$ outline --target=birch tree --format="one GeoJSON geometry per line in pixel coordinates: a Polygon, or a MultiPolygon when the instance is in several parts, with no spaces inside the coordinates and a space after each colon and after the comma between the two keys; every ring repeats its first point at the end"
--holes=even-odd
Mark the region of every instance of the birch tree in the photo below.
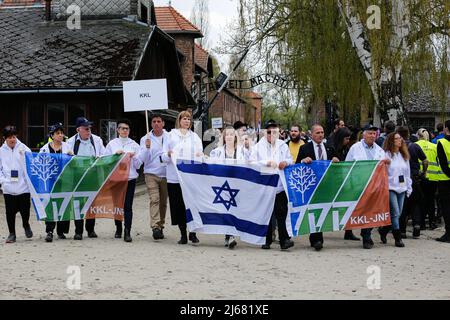
{"type": "Polygon", "coordinates": [[[405,93],[415,90],[414,86],[405,85],[418,82],[433,82],[443,102],[448,93],[439,91],[448,90],[448,55],[450,2],[446,0],[398,0],[394,1],[382,0],[326,0],[322,1],[300,0],[240,0],[247,29],[247,34],[261,38],[255,50],[266,58],[265,63],[273,68],[280,60],[283,65],[279,67],[289,70],[300,83],[300,90],[307,89],[300,94],[307,95],[310,101],[322,101],[333,100],[343,108],[359,108],[363,105],[372,105],[375,125],[389,119],[401,124],[407,123],[403,100],[405,93]],[[260,21],[274,10],[277,12],[271,24],[264,31],[260,27],[260,21]],[[273,52],[279,52],[278,58],[273,52]],[[286,59],[279,59],[280,55],[286,59]]]}

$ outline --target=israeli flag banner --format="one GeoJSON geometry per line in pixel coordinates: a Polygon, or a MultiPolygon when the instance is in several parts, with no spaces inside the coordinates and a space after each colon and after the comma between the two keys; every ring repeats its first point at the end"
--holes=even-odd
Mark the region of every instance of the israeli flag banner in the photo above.
{"type": "Polygon", "coordinates": [[[186,208],[186,215],[188,227],[190,232],[213,234],[227,234],[237,236],[243,241],[257,245],[264,244],[266,235],[273,210],[279,177],[278,172],[267,173],[267,168],[262,168],[259,164],[240,163],[224,160],[216,161],[206,160],[199,162],[178,159],[176,165],[186,208]]]}

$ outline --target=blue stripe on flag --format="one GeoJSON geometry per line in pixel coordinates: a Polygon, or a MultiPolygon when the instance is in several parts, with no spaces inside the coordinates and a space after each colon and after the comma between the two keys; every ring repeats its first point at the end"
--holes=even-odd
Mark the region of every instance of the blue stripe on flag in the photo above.
{"type": "Polygon", "coordinates": [[[210,164],[194,162],[191,163],[187,162],[182,162],[176,165],[179,170],[185,173],[222,177],[235,178],[244,180],[259,184],[265,185],[273,187],[277,187],[279,179],[279,174],[263,174],[260,172],[253,169],[243,167],[222,165],[214,164],[210,164]]]}
{"type": "MultiPolygon", "coordinates": [[[[239,231],[261,237],[265,237],[268,229],[268,225],[261,225],[245,220],[240,219],[230,214],[226,214],[210,213],[198,212],[202,220],[203,224],[208,225],[215,225],[230,226],[234,227],[239,231]]],[[[188,222],[192,221],[192,215],[189,209],[186,212],[187,223],[188,222]]]]}

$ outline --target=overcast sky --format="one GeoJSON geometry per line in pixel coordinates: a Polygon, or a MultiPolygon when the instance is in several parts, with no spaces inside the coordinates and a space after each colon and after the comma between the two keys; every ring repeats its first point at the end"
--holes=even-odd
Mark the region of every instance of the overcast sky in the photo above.
{"type": "MultiPolygon", "coordinates": [[[[231,23],[233,19],[236,19],[237,15],[237,6],[238,0],[209,0],[210,22],[209,41],[209,45],[212,49],[220,43],[220,37],[226,38],[227,30],[226,26],[231,23]]],[[[171,5],[184,16],[188,19],[190,19],[192,9],[195,1],[193,0],[171,0],[171,5]]],[[[169,0],[154,0],[155,6],[166,6],[169,4],[169,0]]],[[[219,61],[222,65],[228,61],[228,56],[218,56],[219,61]]]]}

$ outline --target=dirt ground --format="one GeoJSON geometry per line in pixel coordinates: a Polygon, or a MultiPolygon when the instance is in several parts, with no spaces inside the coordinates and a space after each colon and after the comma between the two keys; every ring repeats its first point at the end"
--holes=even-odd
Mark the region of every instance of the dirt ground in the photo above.
{"type": "Polygon", "coordinates": [[[31,221],[34,237],[28,240],[24,235],[19,214],[16,221],[17,239],[16,244],[6,244],[5,240],[8,234],[2,196],[0,202],[0,299],[233,299],[446,299],[450,299],[450,244],[436,242],[434,238],[442,234],[442,227],[433,231],[423,231],[420,240],[411,239],[411,231],[405,241],[406,248],[395,248],[392,236],[388,236],[388,245],[380,244],[378,232],[374,232],[375,247],[371,250],[363,250],[361,242],[343,241],[343,232],[325,234],[324,250],[316,252],[309,246],[307,237],[295,238],[295,246],[288,251],[281,251],[275,242],[271,250],[263,250],[256,246],[240,242],[234,250],[225,249],[222,235],[198,235],[200,242],[198,246],[176,244],[179,238],[178,229],[167,222],[164,240],[153,241],[149,227],[148,196],[142,188],[138,188],[138,194],[135,198],[132,234],[134,242],[126,243],[120,239],[114,239],[115,224],[110,220],[97,220],[96,229],[99,239],[88,239],[85,232],[83,241],[73,241],[74,226],[72,222],[68,239],[45,243],[45,225],[37,221],[33,212],[31,221]],[[74,287],[72,270],[80,270],[80,289],[74,287]],[[376,285],[375,279],[379,279],[379,290],[376,285]]]}

